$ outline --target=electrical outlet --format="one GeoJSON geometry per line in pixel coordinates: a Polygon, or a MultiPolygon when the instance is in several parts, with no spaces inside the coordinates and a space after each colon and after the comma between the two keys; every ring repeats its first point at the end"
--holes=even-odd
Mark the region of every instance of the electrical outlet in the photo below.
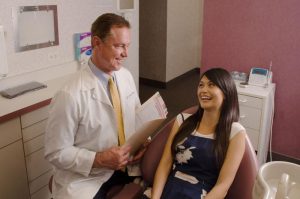
{"type": "Polygon", "coordinates": [[[51,61],[58,60],[59,57],[58,52],[49,52],[48,55],[48,60],[51,61]]]}

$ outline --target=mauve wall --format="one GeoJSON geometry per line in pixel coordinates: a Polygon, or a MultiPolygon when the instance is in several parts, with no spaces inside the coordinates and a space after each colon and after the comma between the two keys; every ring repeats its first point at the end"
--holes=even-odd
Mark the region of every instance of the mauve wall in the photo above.
{"type": "Polygon", "coordinates": [[[201,70],[203,71],[214,66],[221,66],[231,71],[234,70],[248,72],[252,66],[268,67],[271,60],[273,64],[272,70],[274,75],[273,80],[276,84],[275,105],[275,115],[273,129],[273,141],[272,143],[273,151],[288,156],[295,158],[300,159],[300,0],[232,0],[228,1],[206,0],[204,4],[203,42],[201,70]]]}

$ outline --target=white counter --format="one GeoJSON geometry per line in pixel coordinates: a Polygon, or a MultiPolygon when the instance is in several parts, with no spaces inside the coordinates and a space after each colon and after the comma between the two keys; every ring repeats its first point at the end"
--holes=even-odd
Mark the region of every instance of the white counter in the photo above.
{"type": "Polygon", "coordinates": [[[45,82],[41,82],[47,85],[47,88],[45,88],[38,90],[26,93],[22,95],[16,97],[12,99],[8,99],[1,96],[0,97],[0,117],[4,116],[11,113],[15,112],[24,108],[29,107],[40,102],[47,100],[52,98],[57,91],[59,89],[60,89],[63,84],[69,79],[71,75],[67,75],[62,77],[56,78],[45,82]]]}

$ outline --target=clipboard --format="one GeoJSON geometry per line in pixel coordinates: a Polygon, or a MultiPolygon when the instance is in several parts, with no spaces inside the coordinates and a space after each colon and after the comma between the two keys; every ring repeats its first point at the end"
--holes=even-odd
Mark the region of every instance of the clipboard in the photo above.
{"type": "Polygon", "coordinates": [[[131,148],[130,154],[133,155],[135,154],[146,141],[148,138],[149,137],[153,135],[156,131],[162,124],[165,120],[167,118],[163,118],[161,119],[157,119],[146,122],[125,142],[123,146],[128,146],[128,144],[131,148]]]}

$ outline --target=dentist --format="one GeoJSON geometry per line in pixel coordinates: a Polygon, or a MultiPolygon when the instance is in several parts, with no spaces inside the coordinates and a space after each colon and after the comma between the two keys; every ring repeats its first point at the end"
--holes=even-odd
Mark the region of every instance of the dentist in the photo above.
{"type": "MultiPolygon", "coordinates": [[[[123,126],[123,134],[126,140],[135,130],[135,109],[141,105],[133,78],[129,71],[121,65],[123,61],[128,55],[128,49],[130,42],[130,25],[128,21],[122,17],[111,13],[107,13],[102,15],[96,19],[91,28],[92,35],[91,40],[93,50],[91,58],[83,69],[73,76],[71,80],[59,91],[56,94],[51,103],[50,112],[45,137],[45,158],[54,166],[54,173],[52,185],[53,198],[58,199],[86,199],[93,198],[103,184],[108,181],[115,172],[122,172],[128,165],[132,163],[129,158],[130,147],[121,147],[120,140],[118,117],[115,111],[109,84],[111,77],[117,88],[121,106],[121,122],[123,126]]],[[[141,155],[139,154],[134,160],[139,159],[141,155]]],[[[126,170],[122,175],[128,176],[126,170]]]]}

